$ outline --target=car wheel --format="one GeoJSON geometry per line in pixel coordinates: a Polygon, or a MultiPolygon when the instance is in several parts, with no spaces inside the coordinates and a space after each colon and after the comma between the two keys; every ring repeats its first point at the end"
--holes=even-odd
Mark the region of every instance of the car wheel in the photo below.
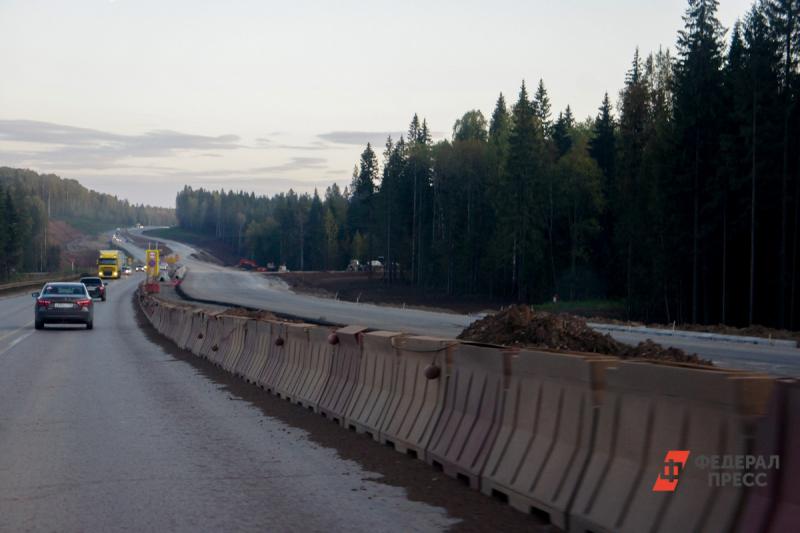
{"type": "Polygon", "coordinates": [[[44,329],[44,323],[43,321],[35,320],[34,326],[36,330],[40,330],[44,329]]]}
{"type": "Polygon", "coordinates": [[[86,323],[86,329],[88,330],[92,330],[93,328],[93,321],[90,321],[86,323]]]}

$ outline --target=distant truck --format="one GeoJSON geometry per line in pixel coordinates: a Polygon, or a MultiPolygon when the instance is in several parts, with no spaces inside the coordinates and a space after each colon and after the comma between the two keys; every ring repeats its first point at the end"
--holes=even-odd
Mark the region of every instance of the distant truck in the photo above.
{"type": "Polygon", "coordinates": [[[118,279],[120,276],[122,264],[122,256],[120,250],[100,250],[97,262],[98,270],[98,277],[105,279],[118,279]]]}

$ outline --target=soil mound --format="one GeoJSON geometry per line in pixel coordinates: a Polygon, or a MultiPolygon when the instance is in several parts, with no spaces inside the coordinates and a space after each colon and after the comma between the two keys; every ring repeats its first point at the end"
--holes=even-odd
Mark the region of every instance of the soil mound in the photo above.
{"type": "Polygon", "coordinates": [[[525,305],[513,306],[474,322],[457,337],[463,340],[511,346],[542,348],[563,351],[603,354],[626,358],[640,358],[674,362],[711,365],[710,361],[704,360],[674,348],[666,348],[649,340],[645,341],[634,347],[618,342],[609,335],[596,332],[588,326],[585,319],[573,315],[536,312],[530,307],[525,305]]]}

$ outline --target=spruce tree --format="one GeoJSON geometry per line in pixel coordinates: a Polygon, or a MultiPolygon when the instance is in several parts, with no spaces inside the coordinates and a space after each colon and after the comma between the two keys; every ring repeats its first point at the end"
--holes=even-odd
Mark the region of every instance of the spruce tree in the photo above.
{"type": "Polygon", "coordinates": [[[559,112],[559,115],[553,127],[552,134],[552,139],[557,152],[557,157],[561,157],[568,152],[572,145],[571,131],[575,124],[573,116],[569,105],[564,112],[559,112]]]}
{"type": "Polygon", "coordinates": [[[535,250],[542,237],[539,221],[543,220],[540,200],[537,196],[537,191],[542,184],[540,165],[543,153],[542,147],[541,128],[523,81],[518,100],[514,106],[512,115],[513,127],[509,136],[508,156],[505,170],[502,180],[502,191],[501,196],[504,207],[501,217],[501,230],[507,237],[507,247],[511,264],[511,280],[513,293],[519,301],[529,298],[527,283],[530,274],[536,267],[532,264],[540,258],[533,252],[529,258],[529,250],[535,250]]]}
{"type": "Polygon", "coordinates": [[[675,116],[676,142],[679,148],[678,156],[677,206],[689,206],[689,212],[684,214],[678,233],[684,235],[689,244],[688,252],[682,242],[678,252],[684,254],[690,267],[688,276],[690,320],[694,322],[701,320],[704,309],[700,309],[701,272],[710,258],[705,249],[706,241],[703,235],[710,235],[711,231],[704,231],[705,220],[700,220],[709,201],[706,195],[707,185],[717,171],[717,161],[720,143],[720,128],[722,84],[722,55],[724,30],[716,17],[718,0],[689,0],[684,17],[684,29],[680,31],[677,44],[678,54],[675,75],[675,116]]]}
{"type": "MultiPolygon", "coordinates": [[[[769,0],[765,6],[769,24],[777,39],[777,43],[780,47],[781,89],[782,124],[783,128],[781,143],[782,152],[780,202],[779,282],[778,290],[779,298],[778,305],[779,309],[778,326],[785,327],[787,323],[786,318],[787,274],[788,261],[787,250],[789,229],[788,224],[789,198],[788,184],[789,176],[789,160],[791,136],[791,118],[796,105],[797,96],[793,92],[798,77],[796,67],[800,53],[800,0],[769,0]]],[[[793,261],[791,292],[789,301],[790,313],[790,326],[794,325],[794,292],[797,264],[793,261]]],[[[795,212],[800,206],[795,202],[795,212]]],[[[800,186],[796,185],[797,190],[800,191],[800,186]]],[[[797,224],[795,224],[795,233],[797,232],[797,224]]],[[[794,237],[796,243],[797,239],[796,233],[794,237]]],[[[796,178],[799,185],[800,179],[796,178]]]]}
{"type": "Polygon", "coordinates": [[[537,118],[544,138],[548,139],[551,134],[552,125],[551,118],[551,106],[548,94],[542,79],[540,79],[537,88],[532,105],[534,113],[537,118]]]}

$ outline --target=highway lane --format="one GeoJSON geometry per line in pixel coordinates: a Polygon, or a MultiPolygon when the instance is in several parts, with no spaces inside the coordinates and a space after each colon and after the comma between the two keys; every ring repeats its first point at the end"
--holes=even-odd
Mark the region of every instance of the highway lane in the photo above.
{"type": "MultiPolygon", "coordinates": [[[[0,299],[0,531],[224,531],[237,530],[306,531],[441,531],[456,522],[442,507],[409,498],[405,487],[379,483],[380,471],[371,471],[310,439],[307,433],[264,413],[265,407],[240,399],[234,389],[210,379],[196,358],[178,359],[146,336],[137,323],[132,297],[139,276],[110,283],[108,302],[96,304],[95,330],[62,325],[35,332],[32,326],[32,300],[29,294],[0,299]]],[[[294,413],[312,418],[333,433],[332,442],[360,441],[370,450],[422,472],[423,482],[456,501],[480,497],[476,509],[485,504],[514,515],[509,519],[530,526],[530,518],[445,478],[437,489],[436,473],[423,463],[404,457],[243,383],[243,387],[294,413]]],[[[487,527],[499,511],[490,506],[482,521],[471,525],[471,531],[487,527]]]]}
{"type": "MultiPolygon", "coordinates": [[[[344,302],[331,299],[295,294],[279,279],[261,274],[223,267],[192,258],[196,250],[188,245],[160,238],[181,256],[181,262],[189,268],[189,273],[182,285],[183,290],[193,298],[216,301],[230,304],[262,309],[318,321],[364,326],[376,329],[401,331],[450,338],[457,336],[467,325],[477,319],[477,315],[465,315],[344,302]]],[[[124,247],[142,261],[145,252],[131,243],[123,243],[124,247]]]]}
{"type": "Polygon", "coordinates": [[[612,337],[628,344],[636,344],[648,338],[652,339],[656,343],[681,349],[689,353],[697,352],[704,358],[711,359],[715,365],[720,367],[766,373],[779,376],[795,377],[800,376],[800,351],[797,347],[744,344],[717,340],[709,341],[677,337],[653,336],[638,333],[620,332],[610,332],[612,337]]]}
{"type": "MultiPolygon", "coordinates": [[[[290,314],[310,320],[323,320],[337,323],[362,325],[374,328],[453,338],[479,316],[460,315],[345,302],[293,293],[277,278],[214,265],[191,257],[196,251],[190,246],[169,240],[163,240],[181,256],[181,260],[190,270],[183,284],[184,291],[192,297],[290,314]]],[[[675,347],[711,360],[720,367],[763,372],[783,376],[800,376],[800,350],[796,347],[741,344],[707,339],[658,336],[634,332],[611,332],[612,336],[622,342],[635,345],[648,339],[663,345],[675,347]]],[[[125,244],[140,258],[145,252],[130,244],[125,244]]]]}
{"type": "Polygon", "coordinates": [[[15,346],[33,333],[33,299],[28,292],[11,296],[0,297],[0,358],[7,351],[15,346]]]}

